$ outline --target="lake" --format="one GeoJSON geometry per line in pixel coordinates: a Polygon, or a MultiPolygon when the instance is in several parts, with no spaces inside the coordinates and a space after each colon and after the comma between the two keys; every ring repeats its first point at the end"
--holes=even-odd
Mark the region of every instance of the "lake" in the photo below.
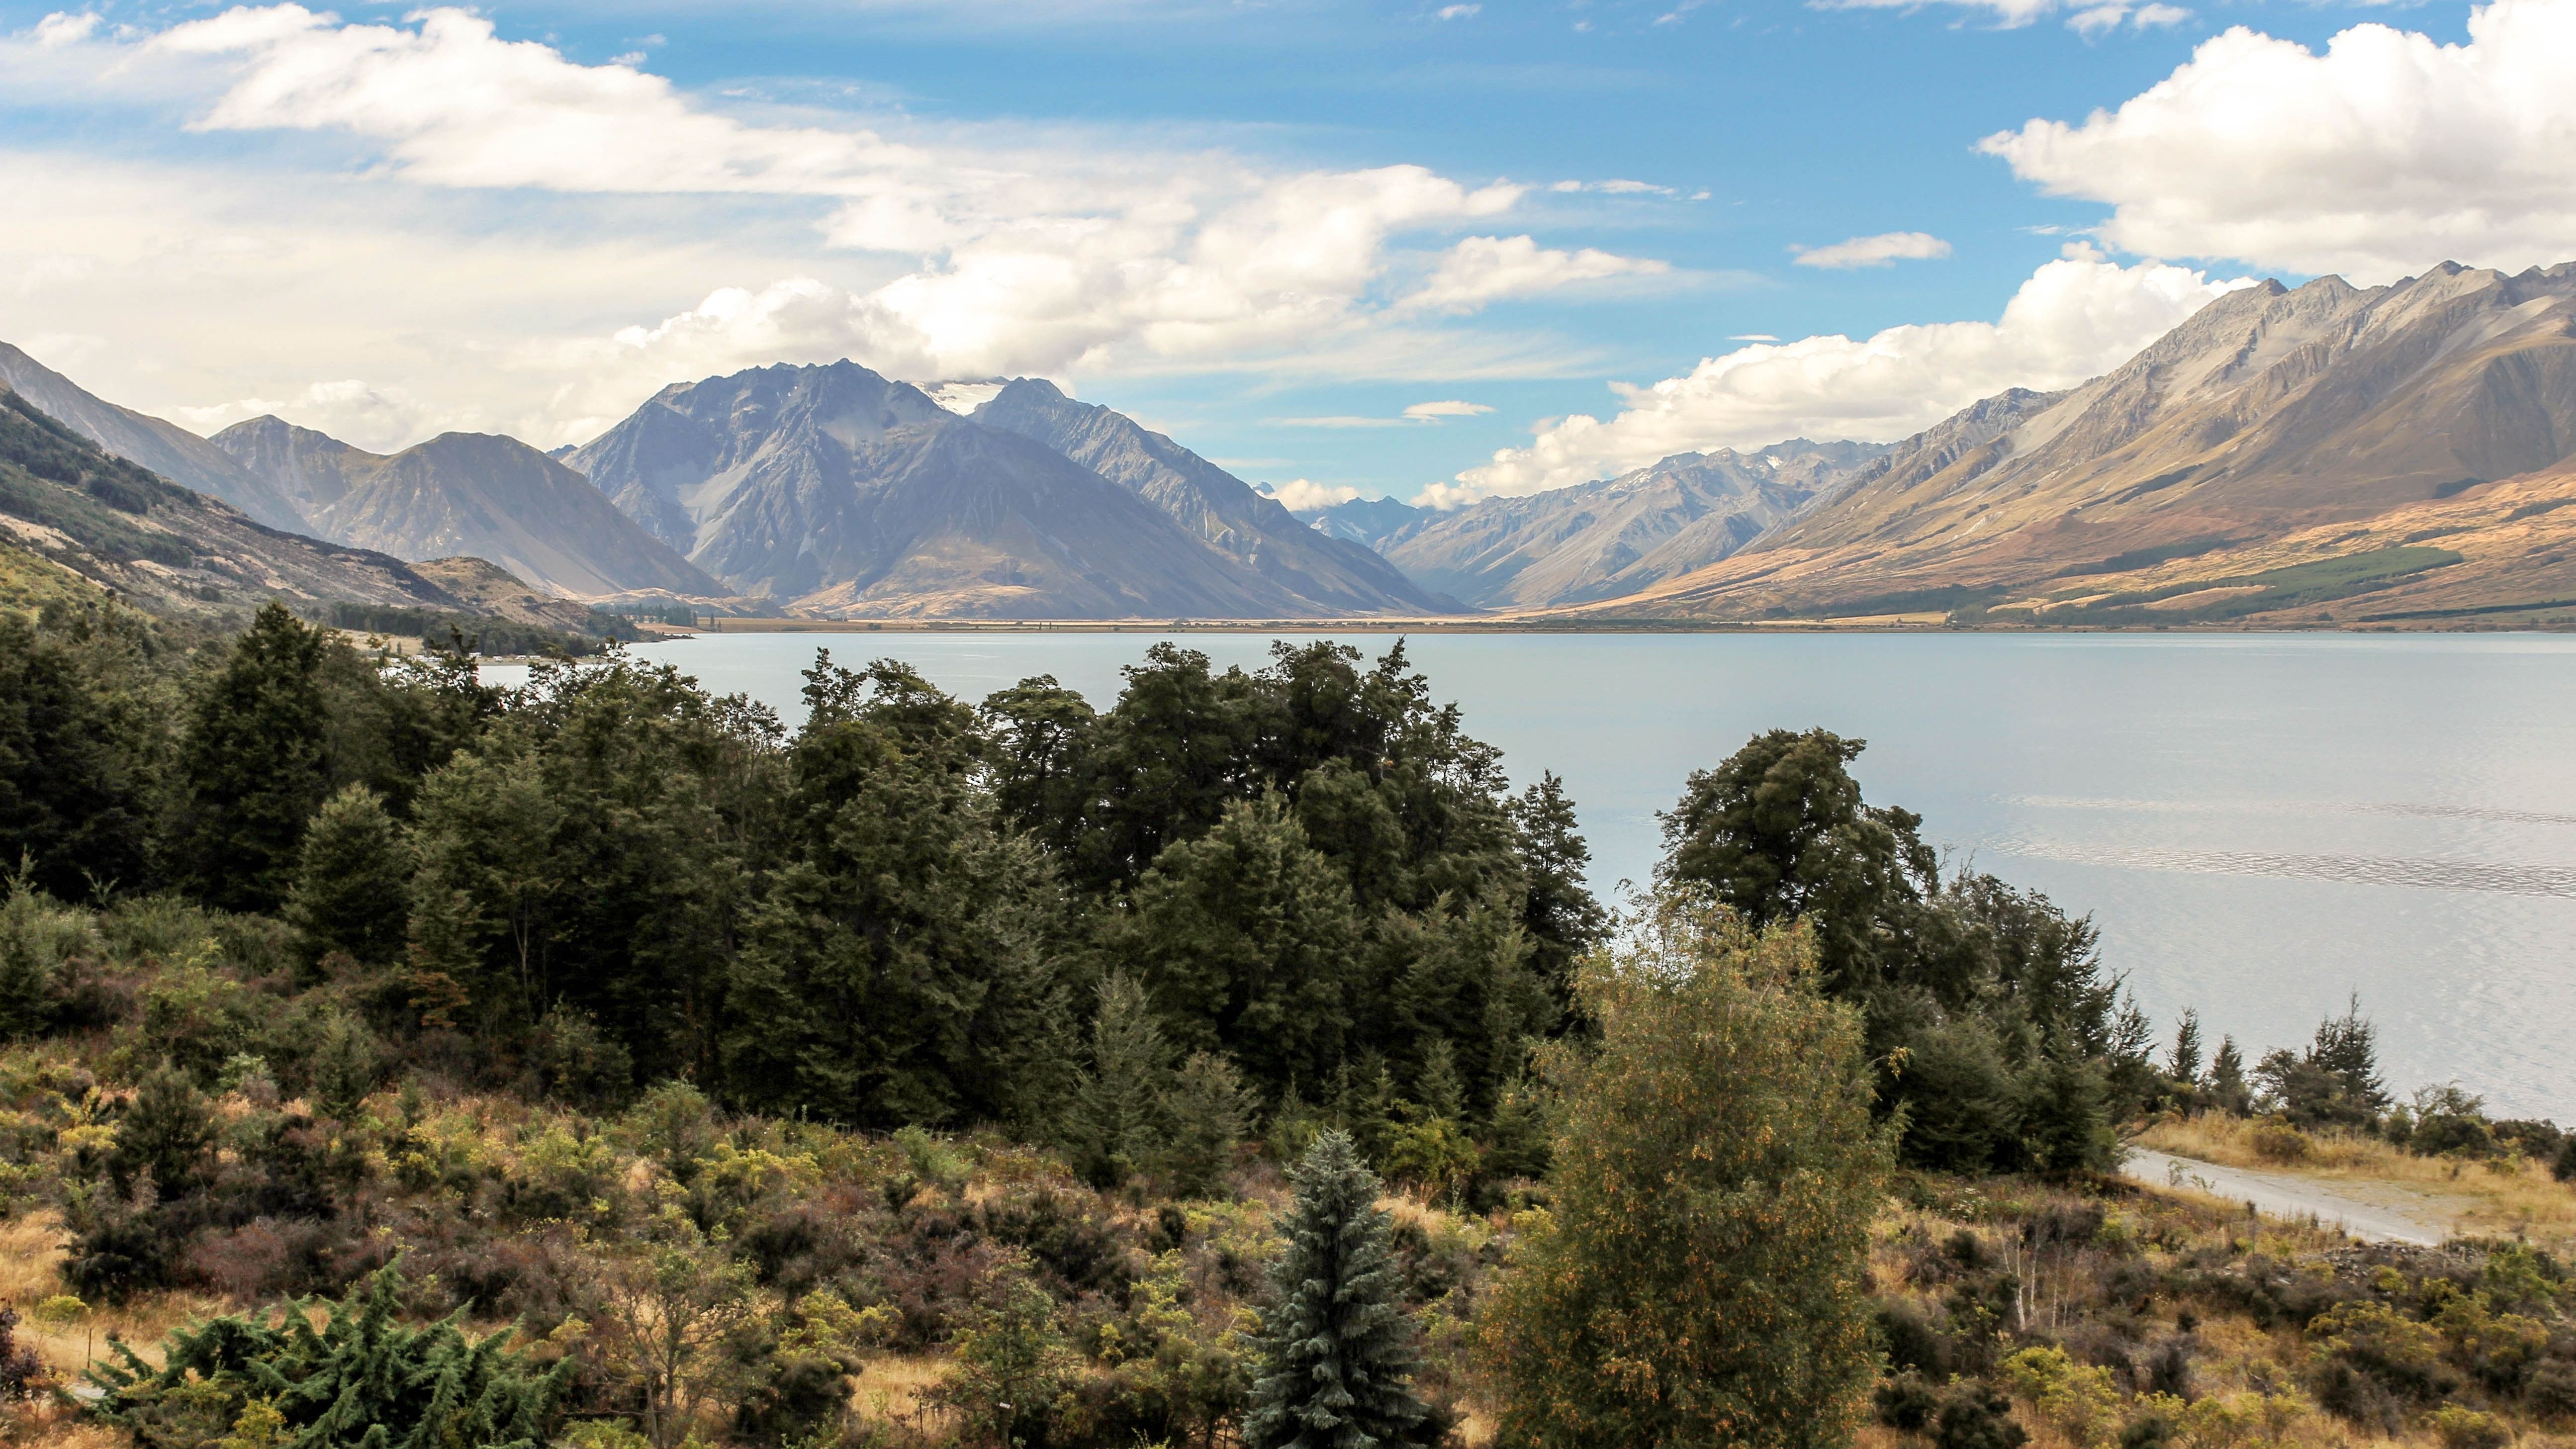
{"type": "MultiPolygon", "coordinates": [[[[2381,1027],[2384,1074],[2399,1091],[2455,1078],[2503,1114],[2576,1118],[2576,740],[2576,638],[2528,635],[1994,634],[1433,634],[1407,645],[1438,699],[1461,704],[1470,732],[1500,747],[1517,783],[1553,769],[1579,804],[1602,892],[1650,877],[1660,846],[1655,812],[1674,803],[1690,770],[1716,763],[1760,728],[1822,726],[1870,742],[1854,768],[1870,799],[1923,813],[1927,836],[1974,865],[2096,918],[2106,958],[2165,1032],[2186,1004],[2248,1049],[2299,1043],[2352,992],[2381,1027]]],[[[720,692],[744,691],[796,721],[801,670],[820,646],[848,665],[891,655],[966,698],[1045,672],[1106,706],[1156,633],[713,635],[641,646],[720,692]]],[[[1194,633],[1179,640],[1222,664],[1260,665],[1272,636],[1194,633]]],[[[1385,635],[1352,638],[1374,655],[1385,635]]]]}

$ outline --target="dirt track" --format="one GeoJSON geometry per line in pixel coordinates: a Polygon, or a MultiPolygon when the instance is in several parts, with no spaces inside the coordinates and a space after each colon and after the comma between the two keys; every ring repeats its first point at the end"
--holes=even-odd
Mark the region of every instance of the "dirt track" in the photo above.
{"type": "Polygon", "coordinates": [[[2325,1181],[2291,1173],[2229,1167],[2154,1149],[2132,1148],[2122,1170],[2126,1177],[2159,1188],[2174,1188],[2252,1205],[2267,1215],[2288,1219],[2318,1221],[2364,1239],[2440,1246],[2450,1235],[2464,1203],[2394,1183],[2325,1181]]]}

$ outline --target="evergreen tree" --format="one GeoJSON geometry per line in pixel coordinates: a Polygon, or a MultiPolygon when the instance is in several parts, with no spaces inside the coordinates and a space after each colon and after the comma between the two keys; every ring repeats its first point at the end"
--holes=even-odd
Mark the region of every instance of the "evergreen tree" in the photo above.
{"type": "Polygon", "coordinates": [[[131,1193],[147,1176],[164,1202],[183,1196],[200,1185],[215,1136],[213,1114],[204,1097],[181,1072],[165,1067],[147,1074],[118,1122],[116,1142],[106,1165],[118,1193],[131,1193]]]}
{"type": "Polygon", "coordinates": [[[2182,1013],[2169,1060],[2170,1075],[2185,1086],[2198,1084],[2202,1064],[2203,1050],[2201,1032],[2195,1009],[2187,1008],[2182,1013]]]}
{"type": "Polygon", "coordinates": [[[302,934],[309,960],[340,951],[365,964],[385,964],[398,958],[404,946],[413,861],[410,850],[376,792],[351,784],[332,796],[314,816],[303,841],[295,885],[288,895],[284,915],[302,934]]]}
{"type": "Polygon", "coordinates": [[[1179,1197],[1212,1197],[1222,1191],[1235,1146],[1249,1130],[1256,1101],[1232,1063],[1213,1053],[1194,1053],[1173,1080],[1163,1111],[1169,1123],[1169,1144],[1160,1161],[1170,1192],[1179,1197]]]}
{"type": "Polygon", "coordinates": [[[1143,992],[1129,977],[1114,973],[1101,983],[1091,1034],[1089,1066],[1077,1078],[1068,1113],[1068,1128],[1085,1178],[1100,1186],[1116,1186],[1144,1167],[1169,1142],[1172,1049],[1153,1017],[1143,992]]]}
{"type": "Polygon", "coordinates": [[[224,666],[203,684],[192,712],[180,759],[188,817],[183,849],[195,890],[205,902],[229,910],[274,910],[292,882],[305,827],[329,791],[331,771],[325,743],[330,724],[321,679],[327,643],[323,631],[302,623],[273,601],[258,612],[250,629],[236,641],[224,666]]]}
{"type": "Polygon", "coordinates": [[[1747,933],[1738,920],[1669,898],[1622,959],[1586,968],[1582,1004],[1601,1029],[1596,1053],[1552,1046],[1545,1059],[1565,1102],[1550,1178],[1554,1206],[1525,1234],[1484,1318],[1484,1350],[1500,1391],[1500,1444],[1566,1449],[1824,1445],[1847,1441],[1876,1370],[1867,1287],[1869,1224],[1879,1208],[1890,1142],[1871,1120],[1872,1079],[1857,1013],[1822,996],[1805,932],[1747,933]]]}
{"type": "Polygon", "coordinates": [[[1921,898],[1934,884],[1936,858],[1919,837],[1920,817],[1899,809],[1866,806],[1848,767],[1866,745],[1817,729],[1801,734],[1780,729],[1758,736],[1714,770],[1693,772],[1679,806],[1662,816],[1667,855],[1658,880],[1705,889],[1756,928],[1804,917],[1811,921],[1829,990],[1855,998],[1878,984],[1891,948],[1912,935],[1921,898]]]}
{"type": "Polygon", "coordinates": [[[1304,829],[1278,796],[1227,803],[1214,830],[1164,851],[1137,889],[1132,944],[1157,1014],[1185,1050],[1221,1050],[1267,1088],[1281,1090],[1292,1077],[1320,1080],[1344,1057],[1350,1026],[1360,929],[1349,885],[1325,857],[1310,847],[1304,829]]]}
{"type": "Polygon", "coordinates": [[[97,885],[148,886],[154,796],[162,757],[155,721],[161,707],[141,669],[149,636],[135,620],[113,615],[69,620],[65,629],[39,629],[14,611],[0,612],[0,868],[14,869],[31,860],[33,883],[61,899],[83,899],[97,885]]]}
{"type": "Polygon", "coordinates": [[[1259,1367],[1243,1436],[1246,1449],[1361,1449],[1408,1442],[1428,1412],[1409,1387],[1416,1356],[1412,1328],[1397,1302],[1400,1287],[1387,1217],[1374,1206],[1381,1184],[1361,1161],[1350,1137],[1337,1129],[1320,1135],[1292,1175],[1296,1201],[1284,1226],[1288,1249],[1271,1273],[1279,1301],[1263,1312],[1259,1367]]]}
{"type": "Polygon", "coordinates": [[[1608,936],[1607,914],[1585,884],[1584,873],[1591,860],[1587,843],[1578,832],[1574,805],[1556,774],[1546,773],[1514,802],[1513,819],[1521,840],[1521,857],[1525,872],[1523,924],[1534,946],[1532,966],[1551,992],[1558,1014],[1557,1030],[1570,1019],[1576,961],[1608,936]]]}
{"type": "Polygon", "coordinates": [[[1051,870],[1028,839],[999,832],[977,772],[985,747],[974,715],[901,666],[881,662],[860,673],[833,666],[825,656],[807,673],[809,718],[790,749],[784,806],[787,862],[773,875],[767,898],[751,909],[724,1006],[732,1022],[724,1038],[725,1075],[735,1099],[773,1112],[801,1108],[831,1120],[876,1126],[1003,1120],[1035,1131],[1058,1107],[1070,1064],[1062,994],[1046,951],[1056,896],[1051,870]]]}
{"type": "Polygon", "coordinates": [[[2241,1052],[2231,1035],[2225,1035],[2212,1063],[2209,1086],[2213,1103],[2224,1111],[2243,1116],[2251,1110],[2251,1092],[2241,1052]]]}

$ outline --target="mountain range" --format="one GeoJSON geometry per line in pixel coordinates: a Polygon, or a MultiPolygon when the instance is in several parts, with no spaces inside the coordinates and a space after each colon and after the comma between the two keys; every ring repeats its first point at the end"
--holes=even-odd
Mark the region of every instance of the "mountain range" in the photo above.
{"type": "MultiPolygon", "coordinates": [[[[2073,622],[2307,619],[2333,599],[2424,590],[2456,563],[2435,557],[2437,530],[2499,496],[2536,508],[2576,446],[2576,263],[2509,275],[2445,264],[2419,277],[2365,290],[2329,276],[2293,290],[2271,282],[2226,294],[2113,372],[2062,394],[2003,394],[1829,482],[1818,503],[1726,559],[1618,601],[1578,605],[1573,612],[1701,619],[1834,618],[1964,610],[1985,621],[2073,622]],[[2255,581],[2273,571],[2393,548],[2418,551],[2342,566],[2336,579],[2255,581]],[[2390,542],[2380,521],[2426,512],[2407,539],[2390,542]],[[2284,564],[2286,541],[2305,538],[2312,557],[2284,564]]],[[[2508,605],[2550,606],[2552,590],[2493,551],[2507,536],[2490,534],[2479,587],[2445,597],[2447,608],[2515,612],[2508,605]]]]}
{"type": "Polygon", "coordinates": [[[470,556],[492,561],[528,584],[567,597],[599,597],[635,591],[714,599],[731,593],[628,518],[581,475],[514,438],[449,432],[389,456],[367,452],[321,433],[263,415],[215,433],[210,442],[293,505],[314,535],[413,559],[470,556]]]}
{"type": "Polygon", "coordinates": [[[373,610],[478,612],[403,561],[381,553],[319,541],[265,526],[225,501],[170,483],[143,467],[109,455],[12,389],[0,388],[0,544],[11,556],[0,564],[7,592],[22,604],[79,580],[163,615],[213,615],[278,598],[314,608],[336,602],[373,610]]]}
{"type": "Polygon", "coordinates": [[[1375,544],[1408,576],[1478,607],[1503,610],[1552,606],[1632,595],[1730,556],[1764,533],[1798,515],[1826,484],[1887,450],[1870,444],[1795,439],[1748,455],[1731,450],[1679,454],[1613,478],[1526,496],[1490,499],[1450,513],[1427,513],[1375,544]]]}
{"type": "Polygon", "coordinates": [[[181,608],[252,587],[380,605],[485,597],[657,598],[848,619],[1426,618],[1469,611],[1544,622],[1882,620],[2001,624],[2533,622],[2576,608],[2576,264],[2509,275],[2448,264],[2389,286],[2263,283],[2226,294],[2117,369],[2063,392],[2005,391],[1893,445],[1792,439],[1767,448],[1679,454],[1613,478],[1441,512],[1365,499],[1301,513],[1138,421],[1030,377],[910,385],[851,363],[763,368],[667,387],[597,439],[549,456],[508,437],[451,433],[381,456],[267,416],[208,438],[95,397],[16,349],[0,345],[13,414],[126,459],[122,474],[62,462],[0,503],[0,527],[104,583],[181,608]],[[168,490],[125,512],[105,500],[129,476],[168,490]]]}
{"type": "Polygon", "coordinates": [[[968,417],[952,412],[923,390],[845,361],[831,366],[763,368],[671,387],[565,460],[640,524],[735,590],[822,617],[1082,618],[1176,616],[1277,619],[1441,610],[1442,605],[1369,550],[1317,534],[1237,478],[1116,413],[1074,402],[1047,383],[1016,379],[989,393],[968,417]]]}

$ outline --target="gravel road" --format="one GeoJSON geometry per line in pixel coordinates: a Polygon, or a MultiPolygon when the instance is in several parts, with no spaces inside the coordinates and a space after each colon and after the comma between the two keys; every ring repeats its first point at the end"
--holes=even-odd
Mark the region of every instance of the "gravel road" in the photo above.
{"type": "Polygon", "coordinates": [[[2464,1202],[2386,1182],[2327,1182],[2294,1174],[2224,1166],[2153,1149],[2131,1148],[2122,1174],[2148,1185],[2198,1191],[2216,1198],[2251,1204],[2267,1215],[2293,1220],[2315,1219],[2363,1239],[2440,1246],[2450,1235],[2464,1202]]]}

